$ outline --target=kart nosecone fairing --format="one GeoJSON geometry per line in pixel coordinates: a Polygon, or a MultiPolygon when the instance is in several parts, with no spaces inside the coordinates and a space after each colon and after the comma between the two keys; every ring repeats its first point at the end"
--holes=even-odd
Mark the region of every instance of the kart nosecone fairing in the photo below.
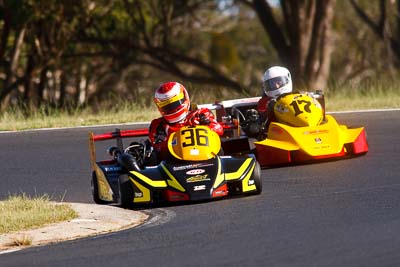
{"type": "Polygon", "coordinates": [[[255,151],[257,159],[262,167],[269,167],[282,165],[315,162],[326,159],[337,159],[367,154],[368,150],[368,144],[364,127],[350,128],[345,125],[340,125],[332,115],[325,115],[324,101],[319,102],[321,95],[311,94],[291,93],[278,98],[273,107],[275,115],[279,122],[273,122],[266,124],[260,121],[260,115],[256,109],[257,103],[260,98],[249,98],[225,101],[210,105],[203,105],[215,111],[218,120],[223,126],[225,130],[225,137],[222,144],[225,154],[237,154],[243,151],[255,151]],[[252,132],[257,133],[262,132],[263,136],[252,136],[252,132]]]}
{"type": "Polygon", "coordinates": [[[89,133],[89,142],[92,170],[92,191],[94,201],[99,204],[107,204],[116,203],[122,206],[133,206],[137,204],[145,204],[182,201],[195,201],[216,199],[230,195],[247,194],[260,194],[262,189],[260,176],[261,174],[260,167],[254,155],[232,156],[218,156],[221,146],[220,137],[206,126],[187,126],[170,135],[168,142],[169,157],[154,165],[143,164],[143,155],[147,153],[146,144],[135,142],[124,148],[121,139],[147,136],[148,129],[134,130],[117,130],[113,132],[102,134],[89,133]],[[117,146],[107,149],[113,158],[96,162],[95,142],[109,139],[116,139],[117,146]]]}

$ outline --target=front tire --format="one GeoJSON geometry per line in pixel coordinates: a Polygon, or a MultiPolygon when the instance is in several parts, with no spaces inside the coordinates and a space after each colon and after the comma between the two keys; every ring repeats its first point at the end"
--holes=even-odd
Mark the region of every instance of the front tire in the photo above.
{"type": "Polygon", "coordinates": [[[260,165],[257,160],[255,163],[255,167],[253,172],[252,177],[255,183],[256,187],[256,189],[253,194],[261,194],[262,190],[261,173],[261,169],[260,165]]]}

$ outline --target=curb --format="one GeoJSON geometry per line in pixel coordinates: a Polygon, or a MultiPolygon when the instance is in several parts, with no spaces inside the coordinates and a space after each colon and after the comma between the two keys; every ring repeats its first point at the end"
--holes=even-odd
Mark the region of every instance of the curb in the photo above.
{"type": "Polygon", "coordinates": [[[30,247],[56,243],[58,242],[77,239],[107,233],[118,231],[134,227],[143,223],[148,219],[149,215],[135,210],[123,209],[119,207],[102,205],[77,203],[64,203],[69,205],[78,213],[78,217],[72,220],[52,224],[39,228],[4,234],[0,234],[0,254],[14,251],[30,247]],[[25,239],[30,239],[30,245],[16,245],[16,240],[22,240],[25,239]]]}

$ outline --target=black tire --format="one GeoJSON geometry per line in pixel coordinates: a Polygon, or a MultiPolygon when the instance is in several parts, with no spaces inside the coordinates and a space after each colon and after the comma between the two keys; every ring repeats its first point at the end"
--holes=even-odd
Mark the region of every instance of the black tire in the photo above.
{"type": "Polygon", "coordinates": [[[118,182],[119,196],[119,203],[121,207],[125,208],[129,208],[133,207],[133,199],[134,191],[132,185],[132,184],[129,179],[128,175],[124,174],[124,175],[119,176],[118,182]]]}
{"type": "Polygon", "coordinates": [[[255,163],[255,167],[252,175],[252,179],[254,180],[256,186],[256,190],[252,192],[254,193],[252,194],[261,194],[262,190],[261,173],[261,169],[260,165],[257,160],[255,163]]]}
{"type": "Polygon", "coordinates": [[[97,177],[95,172],[93,170],[92,175],[91,184],[91,188],[93,200],[96,204],[105,205],[103,204],[108,204],[108,202],[103,200],[99,198],[98,183],[97,177]]]}

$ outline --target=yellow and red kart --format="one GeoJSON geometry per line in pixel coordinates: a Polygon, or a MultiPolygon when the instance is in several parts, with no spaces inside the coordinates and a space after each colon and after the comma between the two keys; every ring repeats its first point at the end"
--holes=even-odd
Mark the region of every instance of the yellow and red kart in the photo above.
{"type": "Polygon", "coordinates": [[[336,159],[354,156],[362,155],[368,152],[368,145],[364,127],[350,128],[345,125],[340,125],[332,115],[325,115],[324,106],[311,94],[293,93],[279,97],[272,108],[278,121],[265,124],[261,121],[258,113],[255,109],[259,98],[250,98],[225,101],[211,105],[204,105],[211,109],[214,109],[218,119],[225,129],[226,134],[223,145],[226,154],[236,154],[242,151],[249,151],[253,149],[260,164],[263,167],[320,161],[326,159],[336,159]],[[262,137],[252,135],[253,132],[263,132],[262,137]],[[269,125],[265,130],[264,125],[269,125]]]}
{"type": "Polygon", "coordinates": [[[230,156],[222,156],[218,154],[221,147],[220,137],[206,126],[195,126],[191,127],[184,127],[169,136],[168,143],[168,148],[170,156],[158,163],[146,162],[147,158],[151,157],[151,148],[147,141],[137,141],[138,137],[148,136],[148,129],[130,130],[118,130],[103,134],[89,133],[89,146],[92,170],[92,193],[95,203],[102,204],[116,203],[122,206],[131,206],[156,203],[184,201],[196,201],[222,198],[231,195],[239,195],[260,194],[262,189],[260,167],[254,155],[230,156]],[[97,162],[95,145],[97,141],[116,140],[116,145],[107,149],[111,158],[97,162]],[[134,141],[124,148],[123,141],[126,137],[134,141]]]}

